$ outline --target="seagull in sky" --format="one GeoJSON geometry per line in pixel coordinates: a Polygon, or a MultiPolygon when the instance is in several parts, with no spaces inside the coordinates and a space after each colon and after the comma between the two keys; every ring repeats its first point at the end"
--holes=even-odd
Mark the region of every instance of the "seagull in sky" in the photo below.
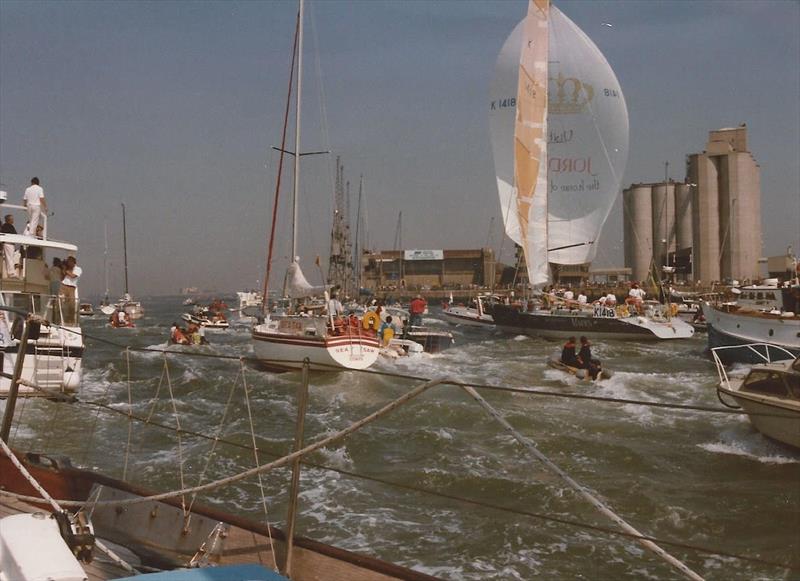
{"type": "Polygon", "coordinates": [[[610,23],[605,22],[601,24],[603,25],[601,26],[606,26],[610,28],[611,28],[614,26],[610,23]]]}

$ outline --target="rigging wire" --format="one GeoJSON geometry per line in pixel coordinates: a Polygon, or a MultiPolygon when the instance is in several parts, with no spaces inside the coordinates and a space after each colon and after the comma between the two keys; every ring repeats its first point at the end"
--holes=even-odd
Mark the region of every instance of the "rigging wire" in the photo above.
{"type": "MultiPolygon", "coordinates": [[[[521,387],[463,382],[457,384],[477,389],[522,394],[535,396],[596,401],[602,403],[609,403],[691,411],[695,411],[719,414],[760,416],[767,417],[785,417],[785,415],[762,412],[753,412],[749,413],[742,410],[734,410],[708,406],[683,404],[601,396],[582,393],[555,391],[526,387],[521,387]]],[[[241,361],[254,364],[263,364],[265,360],[254,357],[247,357],[206,353],[193,353],[181,351],[171,351],[167,349],[155,349],[147,347],[132,347],[103,338],[83,333],[84,337],[106,344],[133,351],[149,353],[162,353],[176,356],[206,358],[235,361],[241,361]]],[[[357,371],[360,373],[397,379],[416,381],[428,381],[432,378],[366,369],[357,371]]],[[[287,363],[300,364],[303,362],[288,360],[271,360],[272,363],[287,363]]],[[[325,364],[319,364],[319,368],[325,368],[325,364]]],[[[81,403],[83,400],[77,400],[73,403],[81,403]]]]}
{"type": "MultiPolygon", "coordinates": [[[[382,484],[395,488],[433,496],[484,508],[578,528],[641,541],[649,541],[706,554],[736,559],[761,565],[792,570],[800,570],[793,564],[739,554],[693,544],[670,540],[649,535],[639,535],[574,519],[520,509],[452,494],[427,487],[402,483],[301,459],[301,463],[306,466],[329,471],[349,477],[382,484]]],[[[233,447],[245,450],[253,450],[251,446],[239,442],[228,440],[182,428],[180,431],[184,434],[221,443],[233,447]]],[[[133,419],[164,430],[177,431],[174,427],[132,414],[133,419]]],[[[129,415],[124,411],[99,402],[91,403],[113,413],[124,416],[129,415]]],[[[38,501],[36,497],[20,495],[0,490],[0,496],[4,495],[14,497],[24,501],[38,501]]],[[[279,453],[259,447],[264,454],[280,459],[287,458],[279,453]]],[[[61,501],[62,505],[81,505],[76,501],[61,501]]],[[[106,502],[98,503],[96,498],[91,504],[115,504],[106,502]]],[[[280,467],[291,468],[286,461],[280,467]]]]}

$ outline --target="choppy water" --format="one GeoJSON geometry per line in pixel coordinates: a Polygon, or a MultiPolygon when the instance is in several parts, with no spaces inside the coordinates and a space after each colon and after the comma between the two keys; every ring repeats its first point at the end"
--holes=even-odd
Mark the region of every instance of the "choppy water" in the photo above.
{"type": "MultiPolygon", "coordinates": [[[[534,460],[472,400],[455,386],[437,387],[414,402],[310,459],[325,466],[505,507],[504,512],[316,468],[304,468],[298,534],[376,556],[449,579],[553,579],[680,578],[676,572],[634,542],[597,531],[544,521],[522,513],[538,513],[600,526],[610,526],[581,499],[534,460]]],[[[655,537],[800,566],[800,453],[763,438],[744,417],[484,390],[483,395],[518,429],[564,470],[595,493],[642,532],[655,537]]],[[[638,344],[612,341],[594,347],[597,355],[616,374],[609,382],[588,388],[546,366],[545,360],[559,345],[552,342],[455,328],[456,345],[445,353],[420,359],[380,363],[380,369],[424,377],[449,377],[465,382],[533,388],[566,393],[587,392],[600,396],[720,407],[714,390],[716,371],[704,352],[704,336],[677,342],[638,344]]],[[[128,399],[128,360],[134,412],[174,425],[169,386],[173,391],[182,427],[211,435],[218,429],[231,389],[235,385],[223,437],[248,445],[250,434],[238,360],[167,356],[168,383],[162,354],[134,352],[100,342],[102,338],[137,347],[163,347],[171,323],[183,310],[177,298],[147,302],[148,314],[135,329],[109,329],[99,317],[84,322],[87,344],[81,400],[108,401],[123,410],[128,399]],[[159,400],[152,399],[161,383],[159,400]]],[[[86,406],[30,401],[21,404],[12,442],[20,448],[68,454],[75,463],[121,477],[128,434],[127,419],[86,406]]],[[[408,390],[418,382],[346,372],[312,375],[306,442],[341,429],[408,390]]],[[[245,367],[260,448],[279,456],[292,446],[299,373],[273,374],[245,367]]],[[[128,479],[161,490],[178,488],[178,446],[174,434],[136,424],[133,433],[128,479]]],[[[665,546],[708,579],[798,578],[800,572],[665,546]]],[[[259,490],[253,481],[213,492],[202,500],[257,519],[262,515],[259,490]]],[[[246,322],[208,335],[212,345],[206,352],[238,357],[252,354],[246,322]]],[[[254,466],[251,451],[221,445],[207,467],[206,481],[254,466]]],[[[284,525],[289,471],[282,469],[264,475],[271,522],[284,525]]],[[[190,437],[183,440],[187,484],[196,484],[209,456],[210,441],[190,437]]],[[[433,313],[426,323],[444,325],[433,313]]]]}

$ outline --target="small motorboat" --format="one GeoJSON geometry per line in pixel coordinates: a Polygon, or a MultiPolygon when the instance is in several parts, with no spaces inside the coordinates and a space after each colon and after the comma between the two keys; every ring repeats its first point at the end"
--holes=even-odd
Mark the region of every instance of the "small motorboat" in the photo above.
{"type": "Polygon", "coordinates": [[[596,379],[593,381],[588,373],[588,370],[569,366],[561,362],[559,355],[552,355],[547,362],[548,366],[573,375],[580,380],[589,382],[594,381],[596,382],[611,378],[613,376],[613,372],[605,368],[601,369],[596,379]]]}
{"type": "Polygon", "coordinates": [[[82,316],[94,316],[95,312],[91,303],[81,303],[79,307],[79,314],[82,316]]]}
{"type": "Polygon", "coordinates": [[[717,391],[720,402],[728,407],[741,408],[746,412],[752,425],[765,436],[796,448],[800,448],[800,358],[789,351],[773,345],[759,344],[751,344],[742,346],[717,347],[712,350],[720,381],[717,391]],[[752,356],[760,357],[763,362],[754,365],[744,378],[733,378],[729,377],[723,363],[726,359],[719,352],[731,349],[748,349],[752,356]],[[737,404],[727,403],[723,396],[731,397],[737,404]]]}
{"type": "Polygon", "coordinates": [[[121,310],[115,310],[111,315],[109,319],[109,325],[113,328],[132,328],[136,326],[133,320],[125,311],[121,310]]]}
{"type": "Polygon", "coordinates": [[[392,338],[387,346],[381,348],[380,353],[381,356],[389,359],[396,359],[402,357],[419,357],[424,353],[424,349],[422,345],[413,340],[397,338],[392,338]]]}
{"type": "Polygon", "coordinates": [[[184,321],[209,329],[227,329],[231,326],[226,319],[214,317],[209,318],[206,314],[185,313],[180,316],[184,321]]]}

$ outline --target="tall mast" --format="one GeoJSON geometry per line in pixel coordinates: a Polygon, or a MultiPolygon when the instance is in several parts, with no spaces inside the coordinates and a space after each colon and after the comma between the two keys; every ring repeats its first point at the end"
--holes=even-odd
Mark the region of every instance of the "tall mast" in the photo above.
{"type": "Polygon", "coordinates": [[[297,55],[298,61],[297,72],[296,110],[295,137],[294,168],[293,193],[292,230],[292,249],[291,262],[295,261],[297,254],[297,226],[298,204],[299,181],[300,159],[300,135],[302,72],[303,36],[303,24],[304,0],[299,0],[299,23],[297,55]]]}
{"type": "Polygon", "coordinates": [[[125,292],[126,296],[129,292],[128,279],[128,271],[127,248],[126,221],[125,206],[122,202],[123,226],[123,238],[124,260],[125,286],[125,292]]]}
{"type": "Polygon", "coordinates": [[[104,259],[103,261],[104,267],[105,289],[104,304],[109,304],[109,284],[108,261],[108,226],[107,222],[104,222],[104,259]]]}

